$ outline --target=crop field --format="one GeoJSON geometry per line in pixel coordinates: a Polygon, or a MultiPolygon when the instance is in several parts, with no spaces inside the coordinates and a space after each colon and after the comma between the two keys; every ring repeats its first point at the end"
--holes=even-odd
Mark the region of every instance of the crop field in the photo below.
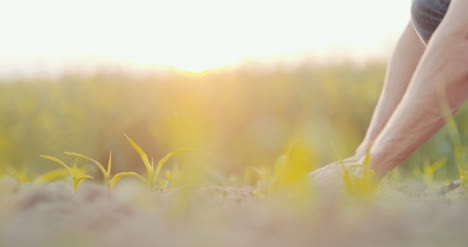
{"type": "Polygon", "coordinates": [[[343,190],[319,188],[310,183],[307,174],[317,168],[352,155],[364,135],[382,86],[386,64],[376,61],[361,65],[345,63],[327,65],[310,62],[295,66],[253,63],[197,75],[180,72],[130,73],[109,69],[90,75],[70,73],[57,78],[11,79],[0,81],[0,246],[287,246],[467,246],[468,200],[465,177],[468,173],[464,144],[468,134],[468,110],[465,106],[458,114],[447,119],[448,124],[398,168],[378,182],[365,172],[362,178],[343,173],[343,190]]]}

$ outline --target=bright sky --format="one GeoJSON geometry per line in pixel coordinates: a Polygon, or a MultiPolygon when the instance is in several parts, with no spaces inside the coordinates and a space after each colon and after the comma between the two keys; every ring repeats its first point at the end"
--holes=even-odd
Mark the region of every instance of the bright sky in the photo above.
{"type": "Polygon", "coordinates": [[[221,0],[75,0],[0,0],[0,73],[29,73],[33,71],[55,71],[77,66],[91,66],[104,63],[123,63],[141,66],[173,66],[181,70],[198,72],[236,63],[245,58],[311,57],[323,59],[346,57],[356,59],[386,56],[409,18],[410,0],[221,0]]]}

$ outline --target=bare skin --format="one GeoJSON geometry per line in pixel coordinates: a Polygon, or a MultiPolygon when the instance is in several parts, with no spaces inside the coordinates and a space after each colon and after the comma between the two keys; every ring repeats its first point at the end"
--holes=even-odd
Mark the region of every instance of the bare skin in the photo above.
{"type": "MultiPolygon", "coordinates": [[[[468,16],[465,12],[468,8],[468,0],[452,0],[446,15],[439,27],[433,35],[426,48],[417,36],[410,23],[400,39],[390,62],[384,87],[365,138],[357,150],[355,155],[345,160],[345,165],[354,173],[359,174],[363,163],[366,149],[371,145],[371,167],[374,171],[378,180],[392,169],[400,164],[433,135],[445,124],[446,114],[443,106],[447,106],[454,114],[468,98],[468,16]]],[[[342,169],[339,161],[316,170],[309,174],[313,182],[321,184],[340,183],[341,179],[342,169]]]]}
{"type": "Polygon", "coordinates": [[[411,22],[410,22],[401,36],[396,46],[389,64],[387,68],[387,72],[382,92],[373,114],[371,122],[364,139],[359,147],[358,147],[354,156],[349,158],[348,161],[357,161],[363,157],[370,146],[373,143],[388,121],[402,98],[411,80],[411,78],[425,50],[425,46],[418,36],[411,22]]]}

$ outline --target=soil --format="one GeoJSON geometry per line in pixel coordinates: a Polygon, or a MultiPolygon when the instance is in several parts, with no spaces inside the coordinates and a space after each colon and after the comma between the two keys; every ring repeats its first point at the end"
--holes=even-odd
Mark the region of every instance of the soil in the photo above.
{"type": "Polygon", "coordinates": [[[468,246],[468,197],[463,188],[428,189],[423,183],[411,181],[384,184],[377,197],[372,199],[340,198],[323,196],[311,202],[294,203],[283,196],[257,196],[250,187],[228,188],[211,186],[188,193],[184,190],[174,190],[170,192],[148,192],[134,184],[119,185],[110,194],[103,186],[91,183],[84,183],[75,194],[65,182],[55,182],[40,186],[30,184],[22,185],[11,179],[2,179],[0,194],[0,246],[45,246],[114,246],[273,246],[448,246],[468,246]]]}

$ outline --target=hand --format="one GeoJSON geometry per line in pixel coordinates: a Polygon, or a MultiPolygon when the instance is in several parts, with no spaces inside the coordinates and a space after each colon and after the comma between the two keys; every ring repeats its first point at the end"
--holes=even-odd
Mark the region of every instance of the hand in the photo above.
{"type": "Polygon", "coordinates": [[[321,190],[337,190],[342,191],[345,185],[344,182],[344,173],[345,169],[349,172],[351,176],[361,176],[363,171],[362,159],[360,159],[357,157],[351,157],[342,161],[337,161],[313,171],[308,175],[310,183],[317,187],[321,190]]]}
{"type": "Polygon", "coordinates": [[[372,144],[365,139],[358,147],[355,152],[355,155],[350,158],[357,158],[356,162],[357,161],[361,158],[364,158],[366,155],[371,145],[372,144]]]}

